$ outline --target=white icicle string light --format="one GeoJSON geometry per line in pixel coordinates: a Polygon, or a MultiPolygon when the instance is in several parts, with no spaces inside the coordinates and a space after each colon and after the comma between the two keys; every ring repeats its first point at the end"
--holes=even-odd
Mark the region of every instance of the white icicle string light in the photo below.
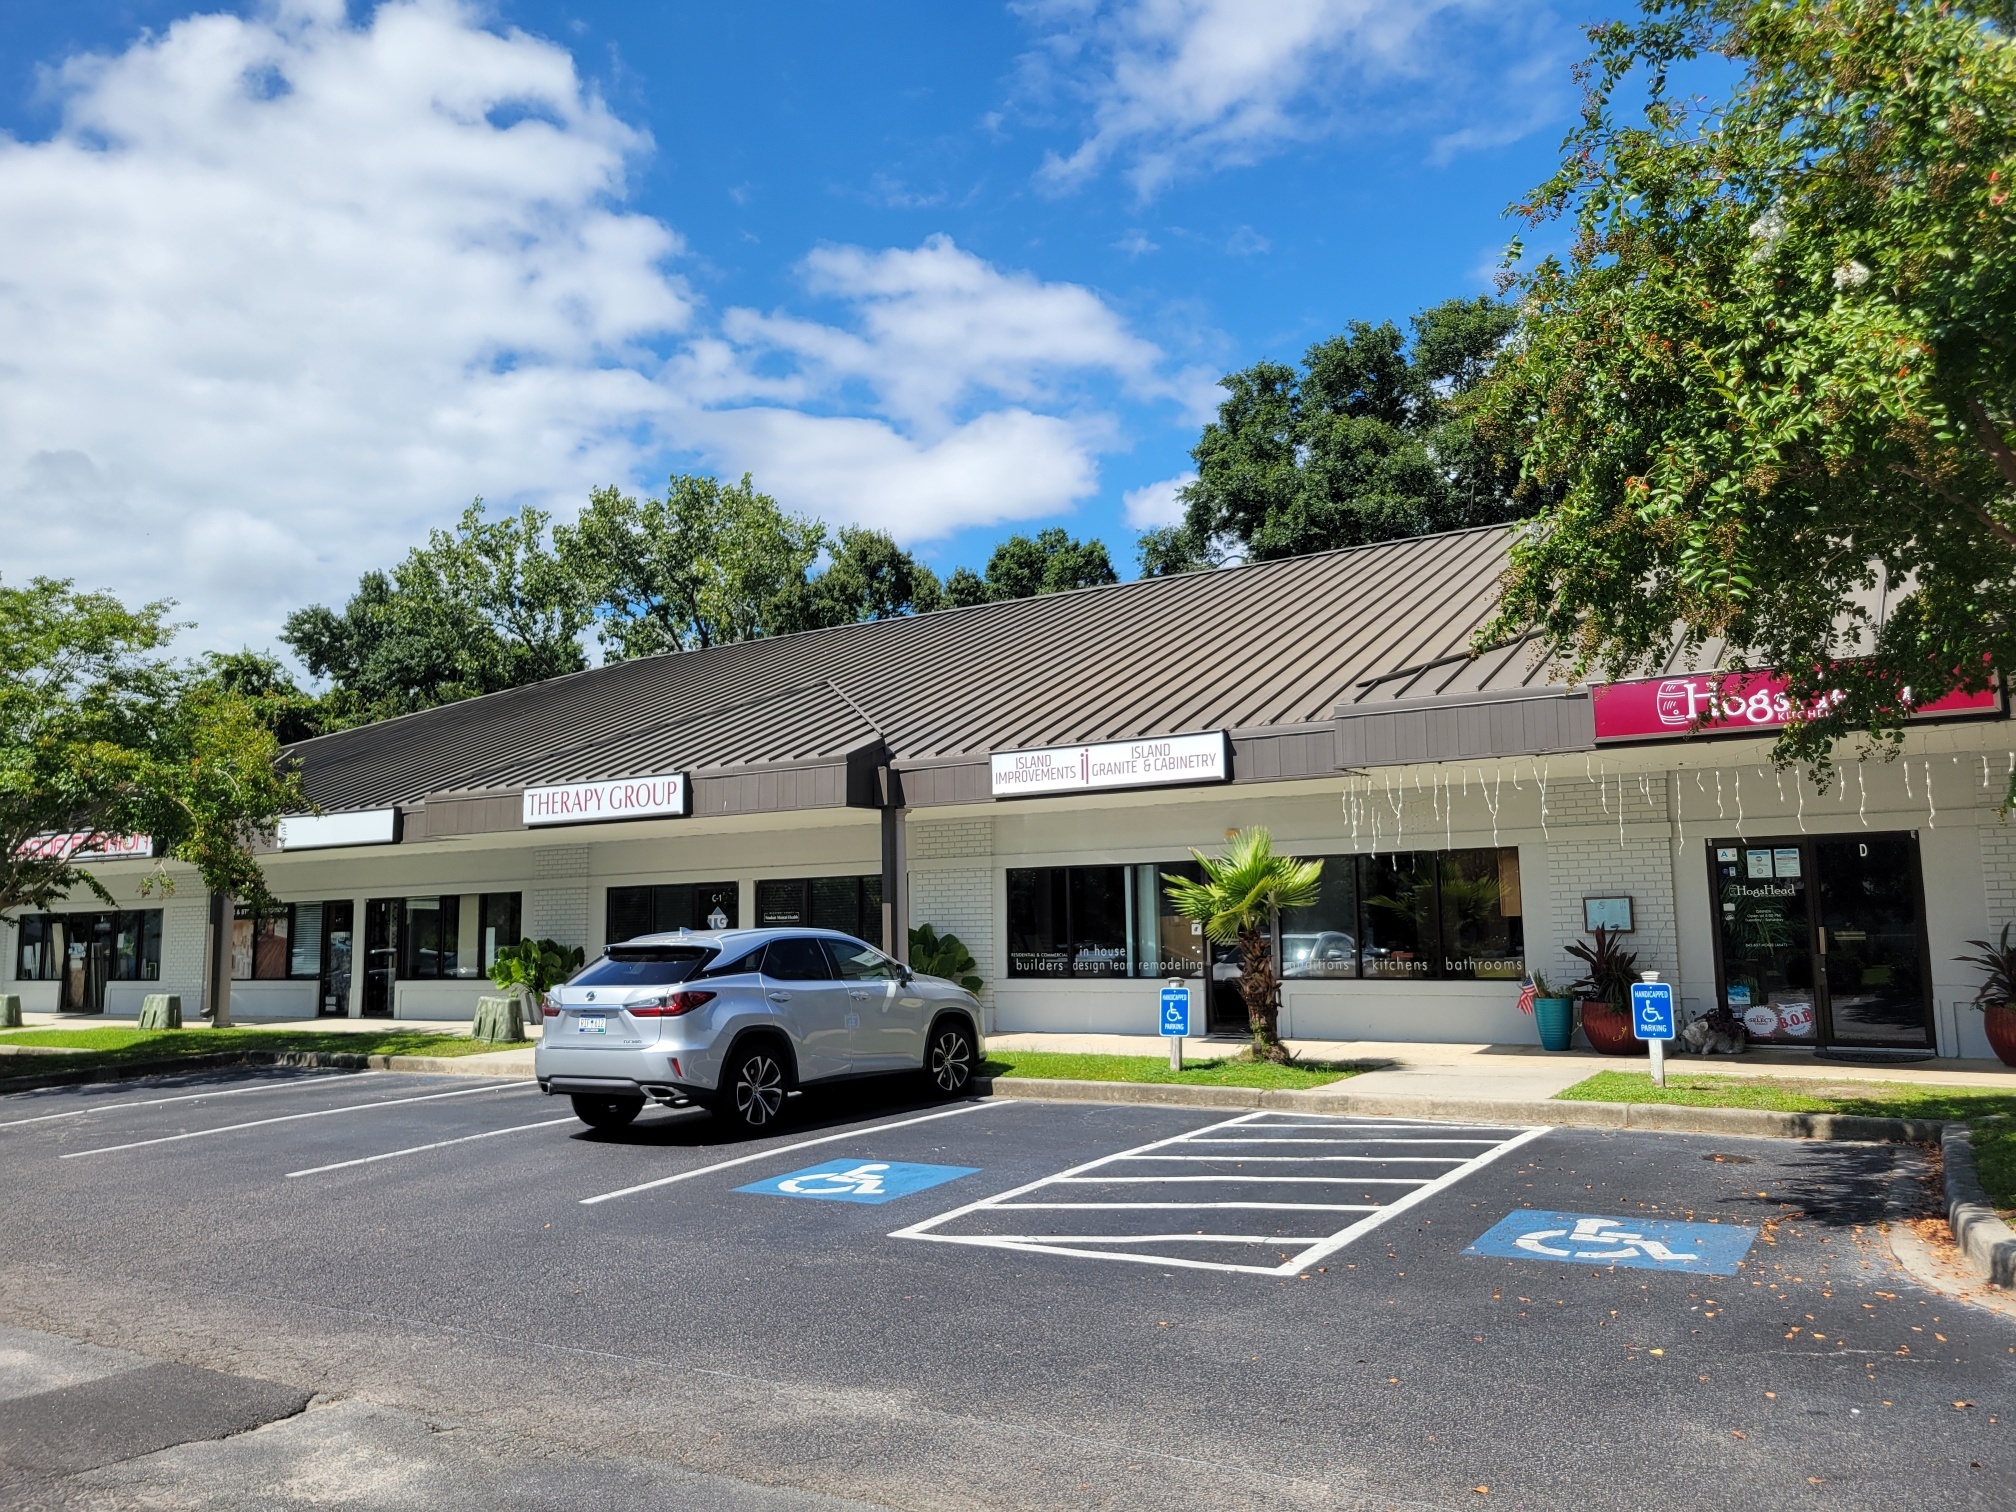
{"type": "Polygon", "coordinates": [[[1903,775],[1903,784],[1907,799],[1914,797],[1911,789],[1909,763],[1908,758],[1904,758],[1901,763],[1903,775]]]}
{"type": "Polygon", "coordinates": [[[1735,769],[1733,789],[1733,796],[1737,813],[1737,831],[1740,837],[1744,834],[1744,813],[1741,795],[1741,782],[1742,772],[1740,767],[1735,769]]]}
{"type": "Polygon", "coordinates": [[[1858,793],[1858,817],[1862,826],[1866,829],[1869,825],[1866,813],[1866,768],[1864,763],[1858,760],[1856,764],[1858,793]]]}
{"type": "Polygon", "coordinates": [[[1552,764],[1547,765],[1535,768],[1535,780],[1539,791],[1540,805],[1540,815],[1543,831],[1543,838],[1551,840],[1551,833],[1548,827],[1547,793],[1546,786],[1552,764]]]}
{"type": "Polygon", "coordinates": [[[1803,780],[1803,769],[1795,769],[1795,789],[1797,796],[1797,820],[1801,833],[1807,832],[1804,817],[1805,798],[1803,780]]]}
{"type": "Polygon", "coordinates": [[[1443,790],[1442,808],[1445,825],[1445,847],[1453,851],[1453,777],[1445,773],[1442,778],[1443,790]]]}
{"type": "Polygon", "coordinates": [[[1715,774],[1717,779],[1716,792],[1716,799],[1718,818],[1726,820],[1727,816],[1724,804],[1724,793],[1721,769],[1718,767],[1715,774]]]}
{"type": "Polygon", "coordinates": [[[1499,800],[1486,782],[1480,767],[1479,774],[1480,794],[1491,816],[1493,841],[1495,848],[1498,842],[1498,828],[1499,800]]]}
{"type": "Polygon", "coordinates": [[[1676,827],[1676,845],[1684,845],[1685,837],[1684,794],[1684,773],[1677,772],[1668,777],[1674,799],[1674,815],[1676,827]]]}
{"type": "Polygon", "coordinates": [[[1928,806],[1928,828],[1936,829],[1936,805],[1933,792],[1932,765],[1929,757],[1924,759],[1922,773],[1926,799],[1928,806]]]}

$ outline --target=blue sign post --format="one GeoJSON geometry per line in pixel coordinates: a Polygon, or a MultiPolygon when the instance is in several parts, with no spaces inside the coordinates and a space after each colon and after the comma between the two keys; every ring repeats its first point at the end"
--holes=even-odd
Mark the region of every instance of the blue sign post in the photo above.
{"type": "Polygon", "coordinates": [[[1642,980],[1631,987],[1631,1010],[1634,1036],[1648,1043],[1654,1084],[1665,1087],[1664,1044],[1676,1038],[1677,1026],[1672,985],[1658,982],[1656,972],[1645,972],[1642,980]]]}
{"type": "Polygon", "coordinates": [[[1171,1068],[1181,1070],[1183,1041],[1191,1032],[1191,994],[1189,988],[1179,981],[1172,980],[1160,990],[1160,1034],[1170,1041],[1171,1068]]]}

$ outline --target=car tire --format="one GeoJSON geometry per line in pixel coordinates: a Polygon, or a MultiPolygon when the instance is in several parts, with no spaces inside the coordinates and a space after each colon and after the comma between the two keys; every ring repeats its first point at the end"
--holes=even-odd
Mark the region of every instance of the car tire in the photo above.
{"type": "Polygon", "coordinates": [[[610,1130],[623,1128],[635,1120],[646,1104],[643,1097],[574,1094],[571,1098],[572,1108],[577,1117],[592,1128],[610,1130]]]}
{"type": "Polygon", "coordinates": [[[762,1039],[737,1046],[728,1060],[713,1108],[716,1118],[735,1129],[751,1133],[767,1132],[781,1120],[791,1079],[784,1057],[776,1045],[762,1039]]]}
{"type": "Polygon", "coordinates": [[[959,1018],[947,1018],[933,1026],[926,1052],[924,1072],[932,1093],[940,1097],[957,1097],[970,1091],[978,1070],[979,1054],[971,1029],[959,1018]]]}

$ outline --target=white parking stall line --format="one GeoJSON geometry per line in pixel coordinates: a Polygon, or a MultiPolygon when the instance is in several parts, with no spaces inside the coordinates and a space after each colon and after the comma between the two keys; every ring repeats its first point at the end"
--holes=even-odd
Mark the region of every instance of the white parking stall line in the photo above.
{"type": "Polygon", "coordinates": [[[1014,1106],[1013,1100],[996,1098],[972,1103],[942,1111],[889,1123],[855,1128],[843,1132],[757,1152],[579,1200],[581,1205],[593,1205],[804,1149],[846,1140],[872,1136],[881,1132],[1002,1106],[1014,1106]]]}
{"type": "Polygon", "coordinates": [[[549,1127],[578,1121],[570,1114],[563,1117],[462,1136],[286,1173],[286,1180],[366,1165],[473,1141],[495,1138],[502,1135],[549,1127]]]}
{"type": "Polygon", "coordinates": [[[92,1105],[59,1112],[0,1122],[1,1129],[128,1108],[152,1107],[188,1101],[199,1101],[217,1097],[289,1090],[313,1083],[318,1084],[349,1080],[357,1074],[350,1072],[324,1072],[291,1078],[257,1086],[230,1088],[159,1098],[92,1105]]]}
{"type": "MultiPolygon", "coordinates": [[[[1356,1123],[1344,1117],[1322,1123],[1277,1121],[1261,1110],[1107,1156],[961,1206],[893,1232],[892,1237],[1037,1253],[1272,1276],[1291,1275],[1548,1131],[1545,1127],[1464,1137],[1455,1125],[1419,1125],[1436,1130],[1432,1142],[1484,1147],[1469,1155],[1433,1156],[1307,1154],[1246,1156],[1221,1147],[1384,1143],[1393,1126],[1356,1123]],[[1329,1212],[1363,1215],[1336,1232],[1322,1237],[1195,1232],[1179,1235],[1078,1235],[1032,1232],[1007,1214],[1034,1212],[1194,1212],[1202,1221],[1218,1211],[1329,1212]],[[1210,1183],[1350,1184],[1404,1188],[1389,1201],[1342,1203],[1246,1200],[1208,1189],[1210,1183]],[[1108,1184],[1198,1188],[1195,1201],[1048,1200],[1048,1196],[1108,1184]],[[1295,1251],[1275,1265],[1201,1259],[1154,1251],[1161,1246],[1201,1244],[1277,1246],[1295,1251]],[[1112,1169],[1147,1161],[1290,1165],[1313,1168],[1313,1173],[1125,1173],[1112,1169]],[[1416,1176],[1359,1176],[1334,1169],[1337,1161],[1448,1166],[1416,1176]],[[945,1231],[960,1219],[998,1213],[1021,1231],[976,1234],[945,1231]],[[1284,1127],[1334,1130],[1326,1139],[1282,1139],[1271,1132],[1284,1127]],[[1359,1139],[1350,1130],[1376,1128],[1379,1136],[1359,1139]],[[1214,1153],[1178,1153],[1208,1146],[1214,1153]]],[[[1392,1141],[1403,1144],[1430,1143],[1431,1139],[1392,1141]]]]}
{"type": "Polygon", "coordinates": [[[473,1088],[417,1096],[343,1105],[339,1107],[286,1115],[135,1141],[119,1145],[69,1152],[58,1158],[66,1160],[178,1142],[249,1129],[352,1112],[496,1092],[536,1090],[536,1084],[523,1082],[504,1082],[473,1088]]]}

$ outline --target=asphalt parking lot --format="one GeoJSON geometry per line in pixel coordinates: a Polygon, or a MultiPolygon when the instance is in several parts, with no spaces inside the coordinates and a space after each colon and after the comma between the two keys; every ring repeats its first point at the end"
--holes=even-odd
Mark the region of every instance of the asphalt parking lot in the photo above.
{"type": "MultiPolygon", "coordinates": [[[[679,1504],[731,1504],[730,1485],[904,1506],[1367,1506],[2008,1507],[2016,1497],[2004,1419],[2016,1410],[2016,1324],[1918,1290],[1891,1262],[1875,1226],[1917,1189],[1917,1156],[1890,1147],[1420,1124],[1143,1106],[1023,1102],[915,1103],[899,1085],[802,1100],[790,1125],[764,1140],[727,1139],[702,1114],[653,1111],[620,1133],[591,1133],[529,1084],[418,1076],[266,1073],[57,1090],[0,1098],[0,1275],[11,1324],[296,1387],[319,1405],[241,1440],[308,1432],[331,1402],[429,1412],[496,1455],[600,1468],[598,1505],[628,1505],[620,1465],[718,1477],[679,1504]]],[[[78,1496],[169,1485],[195,1506],[315,1504],[270,1472],[250,1501],[185,1450],[73,1471],[78,1496]]],[[[468,1505],[559,1506],[533,1474],[468,1505]]],[[[451,1507],[473,1470],[442,1462],[427,1500],[451,1507]]]]}

